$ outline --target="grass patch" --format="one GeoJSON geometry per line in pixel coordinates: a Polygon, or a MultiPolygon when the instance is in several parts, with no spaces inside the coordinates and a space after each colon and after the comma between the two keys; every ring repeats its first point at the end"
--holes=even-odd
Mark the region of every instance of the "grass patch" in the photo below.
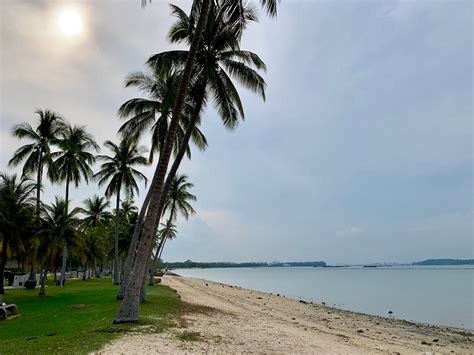
{"type": "Polygon", "coordinates": [[[182,341],[199,341],[201,337],[200,333],[198,332],[191,332],[185,331],[181,333],[179,333],[177,334],[177,338],[182,341]]]}
{"type": "Polygon", "coordinates": [[[68,280],[65,287],[61,288],[53,284],[52,280],[48,282],[47,296],[37,296],[38,289],[34,290],[21,289],[15,290],[6,290],[4,297],[4,302],[17,304],[20,316],[11,320],[0,321],[0,354],[32,354],[55,353],[82,354],[97,350],[107,343],[124,333],[131,332],[156,333],[177,325],[182,307],[180,299],[174,290],[166,286],[157,285],[148,289],[147,302],[140,307],[141,316],[140,321],[132,324],[111,324],[120,304],[115,298],[117,287],[113,285],[110,278],[101,278],[84,281],[80,280],[68,280]]]}

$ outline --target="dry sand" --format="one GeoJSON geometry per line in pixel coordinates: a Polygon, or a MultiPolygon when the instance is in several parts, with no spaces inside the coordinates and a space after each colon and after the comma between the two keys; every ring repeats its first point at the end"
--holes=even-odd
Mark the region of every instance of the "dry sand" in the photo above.
{"type": "Polygon", "coordinates": [[[127,335],[107,345],[100,353],[105,354],[182,353],[300,353],[335,354],[362,354],[379,353],[398,354],[443,353],[474,354],[474,338],[458,330],[408,322],[350,312],[319,305],[302,303],[296,300],[198,279],[169,276],[165,276],[162,283],[175,289],[185,302],[214,309],[201,312],[191,312],[184,315],[184,327],[158,334],[147,334],[127,335]],[[198,341],[181,341],[176,335],[183,332],[198,334],[198,341]]]}

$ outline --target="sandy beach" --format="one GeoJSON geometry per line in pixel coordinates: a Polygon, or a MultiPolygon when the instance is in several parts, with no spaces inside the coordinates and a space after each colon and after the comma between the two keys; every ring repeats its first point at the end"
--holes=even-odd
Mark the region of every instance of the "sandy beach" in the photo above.
{"type": "Polygon", "coordinates": [[[248,290],[233,286],[198,279],[170,276],[165,276],[162,283],[176,290],[183,301],[192,305],[201,310],[184,314],[181,326],[159,334],[139,334],[127,335],[109,344],[99,352],[103,354],[182,353],[292,353],[348,354],[386,353],[390,354],[439,353],[474,354],[474,338],[460,330],[415,323],[361,314],[303,302],[279,296],[248,290]],[[180,341],[179,334],[192,335],[192,340],[180,341]]]}

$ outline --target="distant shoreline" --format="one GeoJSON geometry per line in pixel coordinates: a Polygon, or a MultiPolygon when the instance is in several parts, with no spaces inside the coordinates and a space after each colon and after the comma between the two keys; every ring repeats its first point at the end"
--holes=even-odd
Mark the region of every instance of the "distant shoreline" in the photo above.
{"type": "Polygon", "coordinates": [[[163,262],[163,268],[174,269],[186,269],[199,268],[203,269],[210,268],[248,268],[271,267],[371,267],[369,268],[378,267],[414,266],[461,266],[474,265],[474,259],[444,259],[426,259],[426,260],[409,263],[378,263],[358,264],[336,265],[329,265],[323,261],[288,262],[273,262],[269,263],[265,262],[244,262],[240,263],[228,262],[194,262],[190,260],[183,262],[163,262]]]}

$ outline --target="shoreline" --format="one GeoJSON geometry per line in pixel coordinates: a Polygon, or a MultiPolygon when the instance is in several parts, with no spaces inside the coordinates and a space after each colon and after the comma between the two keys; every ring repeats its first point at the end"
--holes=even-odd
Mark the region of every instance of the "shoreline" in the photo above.
{"type": "Polygon", "coordinates": [[[168,353],[183,352],[200,353],[204,352],[233,353],[320,353],[359,354],[376,353],[398,354],[427,352],[468,354],[474,352],[474,338],[472,333],[459,329],[432,325],[365,314],[298,300],[201,279],[171,276],[163,276],[162,284],[169,286],[178,292],[182,301],[201,311],[184,313],[181,326],[171,331],[157,334],[139,334],[127,335],[109,344],[100,351],[101,354],[132,353],[168,353]],[[182,334],[193,334],[193,341],[183,341],[182,334]]]}
{"type": "Polygon", "coordinates": [[[349,309],[344,308],[340,308],[335,305],[326,304],[325,302],[316,302],[309,298],[301,297],[296,297],[268,292],[251,289],[238,286],[215,281],[212,281],[197,277],[190,277],[181,275],[174,272],[169,272],[164,275],[200,280],[204,282],[210,282],[227,286],[231,286],[235,288],[280,297],[312,305],[316,305],[337,311],[342,311],[352,313],[356,315],[374,317],[378,317],[382,319],[389,320],[395,320],[407,323],[408,324],[424,326],[429,327],[436,327],[442,329],[447,329],[453,331],[472,333],[474,336],[474,329],[453,326],[438,324],[417,321],[400,318],[385,316],[357,311],[349,309]]]}

